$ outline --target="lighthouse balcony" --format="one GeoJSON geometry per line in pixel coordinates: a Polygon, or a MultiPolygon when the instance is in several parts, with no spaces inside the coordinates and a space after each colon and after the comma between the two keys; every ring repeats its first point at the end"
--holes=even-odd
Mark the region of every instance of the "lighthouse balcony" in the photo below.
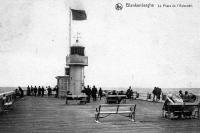
{"type": "Polygon", "coordinates": [[[86,56],[74,55],[70,55],[66,57],[66,65],[80,65],[87,66],[88,64],[88,57],[86,56]]]}

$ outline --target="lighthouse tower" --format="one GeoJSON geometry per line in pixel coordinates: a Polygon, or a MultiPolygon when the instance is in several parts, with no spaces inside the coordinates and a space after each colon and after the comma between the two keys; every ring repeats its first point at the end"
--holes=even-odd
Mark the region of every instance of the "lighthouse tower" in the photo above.
{"type": "Polygon", "coordinates": [[[88,58],[89,57],[85,56],[85,47],[81,46],[81,43],[80,45],[79,41],[77,36],[76,43],[71,46],[70,47],[70,53],[66,58],[66,64],[69,68],[69,87],[68,91],[69,91],[74,95],[80,95],[82,90],[84,89],[84,67],[87,66],[88,66],[88,58]]]}

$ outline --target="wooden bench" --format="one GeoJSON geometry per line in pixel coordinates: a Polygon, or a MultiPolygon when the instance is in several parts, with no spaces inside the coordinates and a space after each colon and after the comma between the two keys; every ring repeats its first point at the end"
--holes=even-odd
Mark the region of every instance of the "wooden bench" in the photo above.
{"type": "Polygon", "coordinates": [[[1,100],[1,104],[4,104],[0,106],[2,106],[1,109],[2,111],[6,111],[11,110],[13,109],[13,105],[15,100],[15,94],[12,90],[11,92],[7,92],[2,94],[1,100]]]}
{"type": "Polygon", "coordinates": [[[4,105],[4,110],[14,109],[13,108],[13,101],[9,101],[11,102],[6,102],[4,105]]]}
{"type": "Polygon", "coordinates": [[[66,98],[66,104],[68,104],[74,102],[76,103],[74,104],[86,104],[87,102],[87,96],[85,95],[67,95],[66,98]]]}
{"type": "Polygon", "coordinates": [[[134,121],[135,121],[135,115],[136,105],[134,104],[100,104],[96,109],[95,117],[95,121],[98,122],[99,122],[100,117],[101,118],[104,118],[112,114],[117,114],[122,115],[126,117],[129,117],[129,120],[134,121]]]}
{"type": "Polygon", "coordinates": [[[163,117],[172,119],[174,116],[175,115],[179,114],[177,115],[187,117],[194,118],[198,118],[199,120],[200,116],[200,102],[190,103],[184,102],[183,104],[179,104],[165,105],[165,107],[163,109],[163,117]]]}

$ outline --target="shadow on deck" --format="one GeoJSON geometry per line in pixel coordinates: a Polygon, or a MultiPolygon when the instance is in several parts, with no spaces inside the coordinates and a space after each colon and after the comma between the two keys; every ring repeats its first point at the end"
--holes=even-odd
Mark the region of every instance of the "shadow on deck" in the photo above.
{"type": "Polygon", "coordinates": [[[103,123],[95,123],[94,118],[95,109],[99,103],[103,103],[103,101],[99,102],[95,102],[89,103],[85,105],[66,105],[64,100],[58,99],[51,97],[35,97],[27,96],[22,99],[15,104],[14,110],[1,114],[0,115],[0,133],[13,132],[21,133],[26,132],[50,132],[54,133],[61,132],[69,133],[84,132],[93,132],[97,133],[108,132],[119,133],[126,132],[136,132],[134,133],[143,132],[155,133],[158,132],[192,132],[192,133],[200,131],[200,119],[172,120],[161,118],[162,103],[156,103],[137,100],[135,101],[128,101],[128,103],[133,103],[137,104],[136,113],[136,122],[131,122],[126,118],[122,116],[116,115],[111,116],[101,120],[103,123]]]}

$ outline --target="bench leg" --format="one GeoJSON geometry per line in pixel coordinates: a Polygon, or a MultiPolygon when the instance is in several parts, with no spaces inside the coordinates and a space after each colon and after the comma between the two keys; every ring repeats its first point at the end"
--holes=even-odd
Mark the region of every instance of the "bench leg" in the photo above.
{"type": "Polygon", "coordinates": [[[66,104],[68,104],[68,100],[66,100],[66,104]]]}
{"type": "Polygon", "coordinates": [[[135,122],[135,113],[131,113],[130,116],[130,121],[135,122]]]}
{"type": "Polygon", "coordinates": [[[99,113],[96,113],[95,116],[95,122],[99,123],[99,113]]]}
{"type": "Polygon", "coordinates": [[[168,112],[164,110],[163,109],[162,116],[164,118],[168,118],[168,112]]]}
{"type": "Polygon", "coordinates": [[[193,116],[192,114],[193,118],[195,118],[199,119],[199,112],[198,111],[194,111],[193,116]]]}

